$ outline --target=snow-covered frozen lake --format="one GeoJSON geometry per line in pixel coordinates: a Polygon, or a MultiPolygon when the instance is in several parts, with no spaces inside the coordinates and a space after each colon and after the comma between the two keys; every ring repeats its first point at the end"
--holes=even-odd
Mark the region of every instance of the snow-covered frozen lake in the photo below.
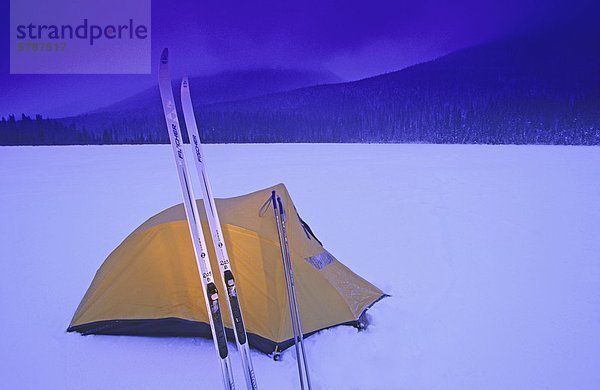
{"type": "MultiPolygon", "coordinates": [[[[369,310],[371,325],[364,333],[347,326],[327,330],[306,340],[314,389],[600,389],[600,149],[591,147],[382,145],[208,145],[206,150],[213,189],[217,197],[229,197],[285,182],[300,213],[331,253],[360,275],[392,295],[369,310]]],[[[5,389],[218,389],[222,385],[211,341],[203,339],[147,338],[66,334],[65,329],[102,260],[136,227],[152,215],[181,201],[170,145],[153,146],[51,147],[1,147],[0,152],[0,374],[5,389]]],[[[279,363],[255,351],[253,357],[260,389],[297,388],[294,354],[290,349],[279,363]]],[[[239,389],[245,387],[238,357],[231,353],[239,389]]]]}

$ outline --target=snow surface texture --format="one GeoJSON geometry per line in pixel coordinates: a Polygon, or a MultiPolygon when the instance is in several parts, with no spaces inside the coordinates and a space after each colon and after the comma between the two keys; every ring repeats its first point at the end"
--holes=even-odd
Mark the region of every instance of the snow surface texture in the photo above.
{"type": "MultiPolygon", "coordinates": [[[[315,389],[600,389],[600,189],[600,149],[587,147],[383,145],[213,145],[205,147],[215,195],[225,198],[285,182],[301,214],[329,250],[346,265],[393,296],[376,304],[369,312],[371,327],[360,333],[348,326],[327,330],[305,340],[315,389]]],[[[212,342],[206,339],[87,336],[64,333],[72,315],[103,259],[136,227],[153,214],[181,201],[170,145],[146,146],[0,148],[0,313],[0,376],[5,389],[218,389],[222,387],[212,342]]],[[[260,389],[296,388],[298,382],[293,350],[288,350],[279,363],[254,350],[253,358],[260,389]]],[[[245,388],[239,358],[232,353],[238,388],[245,388]]]]}

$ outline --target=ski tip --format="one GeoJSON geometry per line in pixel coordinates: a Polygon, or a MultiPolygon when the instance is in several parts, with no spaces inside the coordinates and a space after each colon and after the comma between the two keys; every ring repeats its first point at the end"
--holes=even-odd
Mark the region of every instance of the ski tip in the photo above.
{"type": "Polygon", "coordinates": [[[186,89],[189,88],[189,84],[188,77],[184,75],[182,79],[181,86],[182,89],[186,89]]]}
{"type": "Polygon", "coordinates": [[[161,64],[166,65],[168,62],[168,48],[164,48],[161,55],[161,64]]]}

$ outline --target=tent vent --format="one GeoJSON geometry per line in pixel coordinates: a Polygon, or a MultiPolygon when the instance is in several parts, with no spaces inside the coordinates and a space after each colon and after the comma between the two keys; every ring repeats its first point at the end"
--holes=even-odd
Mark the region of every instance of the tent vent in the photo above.
{"type": "Polygon", "coordinates": [[[315,269],[320,270],[324,268],[328,265],[332,263],[334,261],[334,257],[328,252],[325,249],[324,251],[316,255],[306,258],[304,259],[312,265],[315,269]]]}

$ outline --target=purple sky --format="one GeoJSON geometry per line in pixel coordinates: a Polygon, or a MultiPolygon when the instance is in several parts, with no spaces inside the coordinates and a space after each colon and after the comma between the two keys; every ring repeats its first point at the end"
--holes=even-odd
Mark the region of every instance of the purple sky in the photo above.
{"type": "MultiPolygon", "coordinates": [[[[174,60],[174,74],[210,74],[221,70],[259,67],[306,68],[329,70],[345,80],[354,80],[395,70],[434,58],[460,48],[491,40],[504,35],[553,24],[580,12],[591,1],[543,0],[460,0],[451,3],[439,0],[410,1],[326,1],[243,1],[153,0],[152,17],[153,58],[157,58],[162,47],[169,46],[174,60]]],[[[59,75],[9,76],[8,54],[8,1],[4,1],[1,10],[0,23],[3,35],[0,48],[4,54],[0,63],[0,81],[3,92],[0,96],[0,116],[12,112],[40,113],[62,115],[84,111],[118,100],[155,83],[155,76],[91,76],[59,75]]]]}

